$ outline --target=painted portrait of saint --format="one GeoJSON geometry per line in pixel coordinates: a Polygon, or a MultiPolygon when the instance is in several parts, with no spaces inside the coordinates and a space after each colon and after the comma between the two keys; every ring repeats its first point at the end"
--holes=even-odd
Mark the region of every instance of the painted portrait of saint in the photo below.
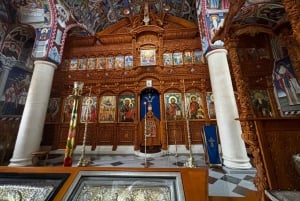
{"type": "Polygon", "coordinates": [[[81,123],[85,123],[87,120],[89,123],[93,123],[97,122],[97,97],[95,96],[92,97],[86,96],[82,98],[82,105],[81,110],[80,121],[81,123]]]}
{"type": "Polygon", "coordinates": [[[212,93],[213,92],[207,92],[206,97],[208,112],[210,120],[211,119],[216,119],[216,114],[214,101],[214,97],[212,93]]]}
{"type": "Polygon", "coordinates": [[[135,96],[130,94],[128,95],[121,95],[119,98],[119,105],[118,103],[119,109],[119,121],[122,122],[132,122],[135,120],[136,112],[136,103],[135,96]]]}
{"type": "Polygon", "coordinates": [[[49,101],[47,109],[46,118],[46,122],[57,122],[59,118],[59,114],[60,102],[61,102],[60,98],[50,98],[49,101]]]}
{"type": "Polygon", "coordinates": [[[269,102],[269,97],[266,90],[253,90],[251,93],[251,98],[253,106],[253,107],[255,114],[256,117],[272,117],[272,113],[270,101],[269,102]]]}
{"type": "Polygon", "coordinates": [[[185,93],[185,110],[187,113],[187,118],[190,119],[202,119],[206,116],[204,116],[204,112],[203,103],[199,93],[185,93]]]}
{"type": "Polygon", "coordinates": [[[294,70],[289,58],[287,57],[282,59],[281,59],[276,62],[273,71],[273,77],[274,89],[277,96],[276,97],[280,106],[280,109],[283,114],[287,114],[291,112],[300,111],[300,86],[295,74],[294,70]]]}
{"type": "Polygon", "coordinates": [[[109,122],[115,122],[116,118],[116,96],[109,95],[105,95],[100,98],[99,111],[99,122],[104,122],[102,123],[109,122]]]}
{"type": "Polygon", "coordinates": [[[169,120],[180,120],[183,118],[183,114],[181,102],[181,94],[179,93],[167,93],[164,95],[165,107],[165,111],[166,119],[169,120]]]}

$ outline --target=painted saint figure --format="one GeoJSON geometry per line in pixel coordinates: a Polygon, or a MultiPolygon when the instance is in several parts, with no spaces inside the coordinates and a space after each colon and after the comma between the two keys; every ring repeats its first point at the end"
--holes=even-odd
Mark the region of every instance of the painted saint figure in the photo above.
{"type": "Polygon", "coordinates": [[[280,63],[275,71],[275,78],[277,81],[280,88],[285,94],[288,100],[288,104],[291,105],[295,105],[300,104],[299,93],[300,95],[300,87],[295,77],[291,71],[287,68],[286,64],[282,63],[280,63]]]}
{"type": "Polygon", "coordinates": [[[167,113],[166,111],[167,117],[167,119],[171,120],[175,120],[179,117],[181,117],[181,110],[180,106],[175,102],[177,101],[175,97],[171,97],[169,100],[169,103],[167,107],[167,113]]]}
{"type": "Polygon", "coordinates": [[[134,121],[135,112],[134,110],[134,106],[132,102],[131,104],[131,100],[127,98],[125,98],[125,101],[124,99],[123,104],[120,111],[121,113],[121,121],[127,122],[131,122],[134,121]]]}

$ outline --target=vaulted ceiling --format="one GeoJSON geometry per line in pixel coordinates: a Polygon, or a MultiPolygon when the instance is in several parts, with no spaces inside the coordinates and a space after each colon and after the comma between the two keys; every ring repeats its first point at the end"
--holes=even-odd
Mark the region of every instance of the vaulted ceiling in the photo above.
{"type": "MultiPolygon", "coordinates": [[[[59,0],[56,2],[67,8],[70,12],[73,18],[79,23],[84,25],[89,32],[93,34],[101,30],[123,18],[125,13],[132,15],[138,14],[144,7],[145,0],[91,0],[87,1],[83,0],[59,0]]],[[[233,26],[237,24],[246,26],[251,25],[257,25],[270,28],[275,27],[278,22],[284,20],[285,12],[280,0],[238,0],[231,3],[230,14],[227,24],[233,26]]],[[[168,13],[172,15],[186,19],[195,23],[197,23],[196,7],[204,6],[207,9],[201,11],[207,12],[204,14],[217,13],[227,13],[228,9],[224,9],[224,5],[229,4],[229,0],[224,0],[212,3],[216,1],[208,0],[203,0],[196,5],[196,0],[148,0],[149,8],[151,11],[158,12],[163,12],[168,5],[168,13]]],[[[39,3],[47,4],[49,1],[19,0],[4,0],[0,2],[0,20],[15,24],[18,20],[18,15],[16,15],[16,10],[29,5],[34,6],[39,3]]]]}
{"type": "MultiPolygon", "coordinates": [[[[144,8],[145,2],[148,2],[149,10],[156,13],[167,12],[172,15],[186,19],[194,23],[198,23],[197,12],[204,18],[206,18],[205,26],[201,25],[201,29],[207,29],[206,33],[209,33],[209,28],[213,22],[209,20],[209,15],[215,14],[223,16],[223,21],[218,23],[224,23],[215,36],[214,40],[223,39],[229,34],[233,33],[241,35],[250,31],[254,33],[263,32],[272,33],[275,28],[286,21],[286,17],[285,10],[282,4],[281,0],[237,0],[235,1],[225,0],[218,1],[208,0],[119,0],[40,0],[2,0],[0,3],[0,21],[9,24],[17,24],[21,20],[19,15],[24,8],[29,9],[39,7],[46,9],[48,13],[54,8],[49,6],[49,2],[64,7],[70,13],[70,17],[73,19],[73,23],[78,24],[80,28],[71,28],[68,34],[94,35],[97,32],[101,31],[110,25],[115,23],[126,16],[133,16],[139,14],[144,8]]],[[[50,23],[48,19],[48,24],[50,23]]]]}

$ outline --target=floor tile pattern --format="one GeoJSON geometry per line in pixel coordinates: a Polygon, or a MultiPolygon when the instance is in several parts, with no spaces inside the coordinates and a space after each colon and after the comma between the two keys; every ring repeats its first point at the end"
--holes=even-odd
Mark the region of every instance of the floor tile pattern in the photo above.
{"type": "MultiPolygon", "coordinates": [[[[219,196],[242,197],[246,196],[248,190],[252,190],[257,191],[253,183],[254,177],[256,172],[254,168],[249,170],[236,170],[231,171],[224,167],[214,167],[216,168],[209,167],[209,176],[208,180],[209,186],[209,196],[219,196]]],[[[133,155],[95,155],[91,154],[84,157],[90,162],[89,166],[110,167],[164,167],[168,168],[185,167],[185,165],[190,156],[189,154],[174,155],[170,154],[166,155],[152,157],[150,156],[144,157],[133,155]]],[[[47,164],[51,166],[59,166],[63,164],[63,155],[50,153],[49,158],[47,164]]],[[[204,154],[194,154],[192,157],[196,167],[208,167],[204,160],[204,154]]],[[[74,155],[73,162],[73,166],[77,166],[81,155],[74,155]]]]}

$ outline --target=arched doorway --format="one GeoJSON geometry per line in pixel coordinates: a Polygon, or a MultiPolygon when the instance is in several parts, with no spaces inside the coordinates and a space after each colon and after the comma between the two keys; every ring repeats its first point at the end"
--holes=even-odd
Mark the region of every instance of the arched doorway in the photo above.
{"type": "Polygon", "coordinates": [[[146,152],[149,153],[156,153],[161,151],[161,137],[162,133],[160,131],[160,99],[159,94],[157,90],[153,88],[146,88],[141,92],[140,101],[140,131],[139,133],[140,151],[144,153],[146,152]]]}

